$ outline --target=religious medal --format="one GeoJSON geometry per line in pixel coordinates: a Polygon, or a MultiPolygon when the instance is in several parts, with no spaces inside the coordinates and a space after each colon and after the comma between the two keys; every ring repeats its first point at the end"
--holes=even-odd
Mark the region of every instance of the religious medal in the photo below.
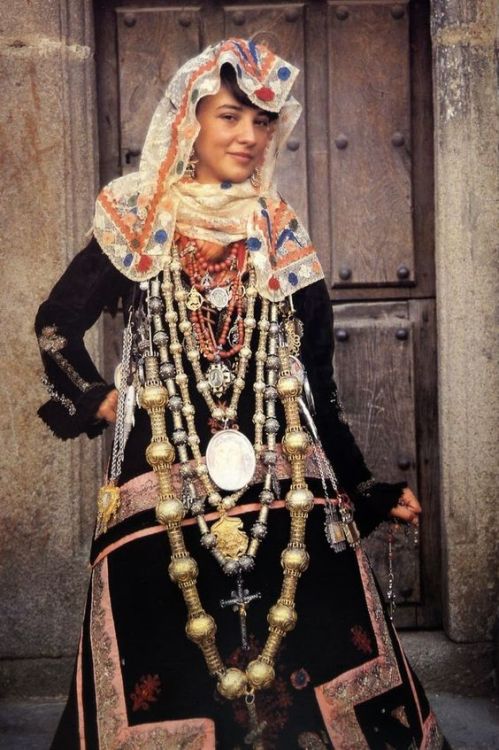
{"type": "Polygon", "coordinates": [[[106,533],[109,522],[114,519],[121,503],[120,496],[120,489],[112,483],[109,483],[100,488],[98,495],[97,507],[98,507],[97,529],[98,533],[106,533]]]}
{"type": "Polygon", "coordinates": [[[250,482],[254,474],[256,466],[256,459],[253,447],[248,438],[237,430],[227,429],[216,433],[209,441],[206,453],[206,464],[210,477],[221,490],[234,491],[241,489],[250,482]]]}
{"type": "Polygon", "coordinates": [[[232,517],[224,515],[210,527],[211,533],[217,538],[217,549],[224,555],[232,559],[236,559],[246,552],[248,544],[248,537],[243,528],[243,523],[241,519],[236,517],[232,517]]]}
{"type": "Polygon", "coordinates": [[[224,363],[212,363],[207,369],[205,375],[212,392],[219,397],[223,395],[233,381],[235,377],[231,370],[224,363]]]}
{"type": "Polygon", "coordinates": [[[200,309],[202,305],[203,299],[201,294],[193,286],[189,293],[185,304],[188,309],[192,311],[196,311],[200,309]]]}
{"type": "Polygon", "coordinates": [[[239,333],[237,325],[233,325],[229,331],[228,335],[228,339],[229,343],[232,347],[236,346],[239,342],[239,333]]]}
{"type": "Polygon", "coordinates": [[[207,295],[207,299],[212,306],[219,310],[221,310],[227,307],[229,303],[231,295],[228,289],[223,287],[216,287],[210,291],[207,295]]]}

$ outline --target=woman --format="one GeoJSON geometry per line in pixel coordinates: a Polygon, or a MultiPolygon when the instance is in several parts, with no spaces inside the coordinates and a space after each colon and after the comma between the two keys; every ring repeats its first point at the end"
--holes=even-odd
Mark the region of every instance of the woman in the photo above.
{"type": "Polygon", "coordinates": [[[212,46],[180,68],[153,116],[138,171],[111,182],[97,199],[93,241],[74,260],[38,313],[37,328],[51,399],[39,414],[60,438],[99,434],[109,422],[117,422],[108,479],[100,494],[98,519],[92,553],[93,571],[72,690],[52,748],[336,748],[442,748],[445,744],[423,693],[384,614],[371,572],[357,540],[389,516],[417,525],[420,504],[405,486],[375,483],[341,414],[332,373],[331,307],[320,264],[303,225],[276,191],[273,176],[277,154],[299,117],[300,107],[288,94],[298,71],[266,48],[236,38],[212,46]],[[83,335],[105,307],[115,311],[121,299],[125,313],[123,352],[116,388],[103,382],[83,346],[83,335]]]}

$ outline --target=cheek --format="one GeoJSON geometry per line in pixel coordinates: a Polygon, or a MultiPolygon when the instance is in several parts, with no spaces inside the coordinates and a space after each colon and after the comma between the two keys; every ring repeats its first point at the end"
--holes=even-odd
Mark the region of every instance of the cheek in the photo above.
{"type": "Polygon", "coordinates": [[[263,132],[259,137],[257,142],[257,146],[258,156],[262,156],[269,143],[271,139],[271,134],[267,132],[263,132]]]}

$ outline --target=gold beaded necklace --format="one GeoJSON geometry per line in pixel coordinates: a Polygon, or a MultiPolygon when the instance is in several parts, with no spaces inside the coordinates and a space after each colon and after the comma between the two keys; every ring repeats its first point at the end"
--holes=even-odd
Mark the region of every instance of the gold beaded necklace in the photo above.
{"type": "MultiPolygon", "coordinates": [[[[141,396],[141,405],[147,410],[151,420],[152,439],[146,451],[146,457],[157,477],[160,491],[156,512],[158,520],[166,528],[172,553],[169,574],[182,592],[188,610],[186,633],[202,650],[209,672],[217,677],[217,689],[225,697],[232,700],[269,686],[275,678],[274,663],[282,639],[296,625],[295,594],[298,581],[308,565],[308,554],[305,547],[305,530],[308,514],[313,506],[313,497],[305,480],[305,462],[310,443],[309,434],[301,427],[298,404],[302,384],[291,372],[289,349],[285,340],[279,340],[276,352],[269,355],[277,360],[274,372],[280,371],[274,387],[284,407],[286,426],[282,446],[291,468],[291,487],[285,498],[285,504],[291,516],[290,539],[281,557],[284,574],[280,597],[268,612],[269,634],[261,654],[248,665],[245,671],[224,665],[215,642],[216,626],[214,619],[203,609],[196,582],[199,567],[186,548],[181,524],[187,510],[173,491],[171,467],[175,457],[175,450],[168,438],[166,430],[165,409],[172,394],[172,388],[161,383],[158,358],[152,352],[145,356],[145,383],[141,396]]],[[[194,408],[189,399],[188,378],[182,367],[182,346],[177,332],[184,334],[187,345],[187,357],[192,365],[198,386],[203,379],[198,350],[185,305],[185,295],[180,278],[181,264],[174,250],[169,268],[165,269],[162,289],[165,301],[165,318],[169,326],[170,338],[169,350],[173,357],[176,374],[175,379],[182,396],[182,414],[186,421],[190,448],[195,458],[197,475],[205,485],[209,499],[216,491],[203,464],[194,422],[194,408]],[[174,308],[174,298],[178,305],[179,314],[174,308]]],[[[267,355],[264,342],[271,325],[275,335],[278,329],[278,309],[276,304],[263,301],[262,310],[269,311],[269,320],[262,316],[261,335],[257,352],[257,382],[262,383],[260,378],[267,355]]],[[[256,294],[250,274],[248,309],[245,321],[245,338],[238,367],[238,375],[245,375],[251,351],[250,345],[252,332],[257,325],[253,315],[256,294]]],[[[262,447],[262,421],[264,384],[256,389],[257,411],[256,429],[258,448],[262,447]]],[[[235,389],[226,418],[235,418],[240,394],[244,385],[235,379],[235,389]]],[[[218,407],[205,388],[199,389],[213,414],[218,407]]],[[[178,427],[180,414],[175,407],[173,414],[178,427]]],[[[223,504],[216,497],[216,503],[224,513],[223,504]]],[[[167,343],[160,338],[160,351],[167,343]]]]}

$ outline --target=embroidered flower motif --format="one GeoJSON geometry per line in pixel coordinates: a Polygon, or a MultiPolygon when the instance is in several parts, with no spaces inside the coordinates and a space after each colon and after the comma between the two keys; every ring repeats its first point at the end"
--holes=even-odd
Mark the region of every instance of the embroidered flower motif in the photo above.
{"type": "Polygon", "coordinates": [[[261,241],[256,237],[249,237],[246,242],[247,246],[250,251],[256,251],[260,249],[261,247],[261,241]]]}
{"type": "Polygon", "coordinates": [[[279,279],[275,276],[271,276],[268,282],[268,287],[272,290],[277,290],[280,288],[280,284],[279,279]]]}
{"type": "Polygon", "coordinates": [[[304,668],[300,668],[291,674],[290,679],[292,686],[297,690],[302,690],[308,685],[310,681],[310,677],[308,673],[304,668]]]}
{"type": "Polygon", "coordinates": [[[366,654],[372,654],[373,650],[370,636],[363,627],[359,625],[356,625],[351,628],[351,639],[355,647],[359,650],[366,654]]]}
{"type": "Polygon", "coordinates": [[[302,732],[298,737],[298,747],[307,750],[325,750],[330,746],[324,734],[322,740],[318,733],[312,732],[302,732]]]}
{"type": "Polygon", "coordinates": [[[137,264],[137,270],[144,273],[148,271],[151,267],[153,262],[152,258],[146,255],[142,255],[138,263],[137,264]]]}
{"type": "MultiPolygon", "coordinates": [[[[256,697],[256,704],[258,721],[267,723],[263,732],[264,747],[273,748],[281,731],[288,721],[290,710],[293,704],[293,695],[290,689],[288,680],[283,673],[283,668],[278,666],[276,678],[271,688],[265,691],[265,699],[261,698],[259,693],[256,697]]],[[[250,634],[249,641],[249,651],[244,651],[239,647],[228,657],[228,663],[243,670],[248,662],[256,658],[261,651],[262,645],[250,634]]],[[[244,698],[232,702],[232,709],[235,722],[245,730],[249,732],[248,711],[244,698]]]]}
{"type": "Polygon", "coordinates": [[[272,101],[275,97],[275,93],[270,88],[266,87],[261,87],[254,92],[255,96],[262,101],[267,102],[272,101]]]}
{"type": "Polygon", "coordinates": [[[149,710],[150,704],[157,701],[157,697],[161,691],[161,684],[159,676],[149,674],[141,677],[139,681],[135,685],[133,692],[129,694],[132,701],[132,711],[145,710],[149,710]]]}
{"type": "Polygon", "coordinates": [[[165,243],[168,237],[168,233],[164,230],[160,229],[162,230],[157,230],[154,235],[154,238],[156,242],[161,243],[159,244],[165,243]]]}
{"type": "Polygon", "coordinates": [[[281,81],[285,81],[289,79],[291,72],[289,68],[284,66],[283,66],[278,69],[277,73],[278,77],[281,81]]]}

